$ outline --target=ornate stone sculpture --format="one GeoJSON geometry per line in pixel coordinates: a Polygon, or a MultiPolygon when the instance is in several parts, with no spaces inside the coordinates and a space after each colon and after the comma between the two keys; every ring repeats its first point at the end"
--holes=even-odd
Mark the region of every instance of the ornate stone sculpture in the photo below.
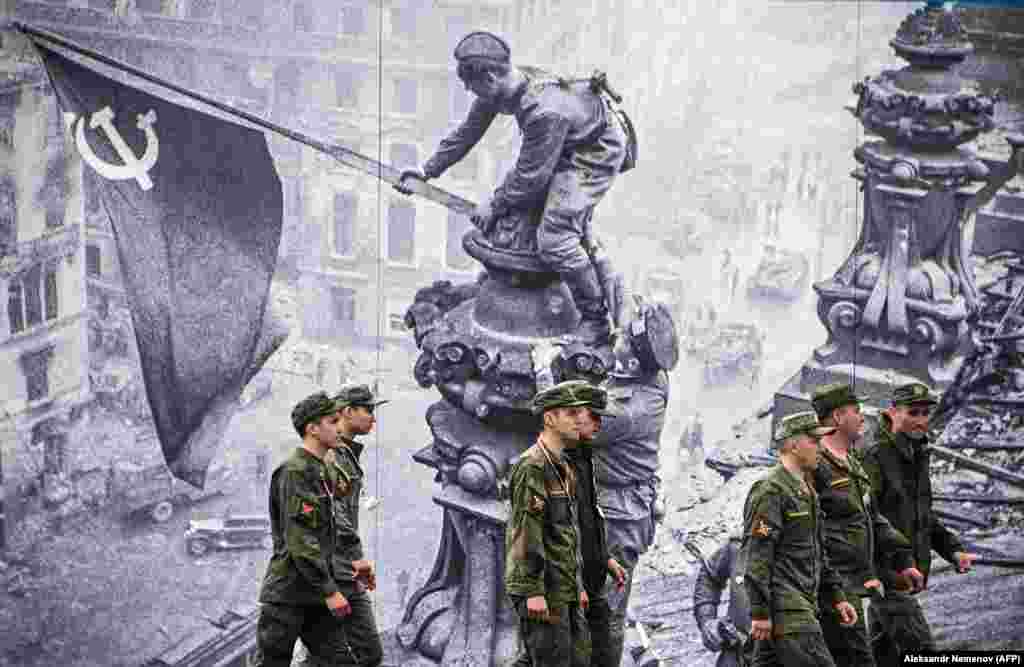
{"type": "MultiPolygon", "coordinates": [[[[531,346],[571,337],[581,319],[568,288],[536,255],[536,216],[517,212],[499,220],[488,235],[473,229],[462,239],[465,250],[487,268],[476,283],[457,285],[442,281],[419,291],[405,318],[421,351],[413,372],[421,387],[436,387],[443,398],[426,412],[433,441],[414,456],[418,462],[436,469],[441,489],[433,498],[444,510],[443,535],[432,574],[425,585],[411,596],[397,635],[402,646],[442,665],[491,665],[513,658],[517,650],[517,621],[503,590],[506,476],[513,460],[534,441],[539,426],[528,405],[536,387],[530,353],[531,346]]],[[[592,350],[597,363],[613,364],[610,346],[605,343],[592,350]]]]}
{"type": "Polygon", "coordinates": [[[883,370],[938,386],[950,382],[957,369],[959,348],[968,330],[968,317],[978,306],[978,292],[966,259],[964,229],[977,209],[1020,170],[1024,137],[1008,135],[1013,151],[1009,164],[995,172],[964,144],[993,128],[994,98],[980,94],[958,75],[956,65],[974,50],[956,14],[931,1],[904,20],[890,45],[910,66],[887,72],[853,86],[860,99],[851,110],[866,129],[884,139],[865,142],[853,154],[862,166],[854,172],[864,191],[864,218],[860,238],[848,258],[832,278],[813,285],[819,296],[818,313],[830,336],[802,371],[801,392],[820,382],[851,379],[887,385],[883,370]]]}

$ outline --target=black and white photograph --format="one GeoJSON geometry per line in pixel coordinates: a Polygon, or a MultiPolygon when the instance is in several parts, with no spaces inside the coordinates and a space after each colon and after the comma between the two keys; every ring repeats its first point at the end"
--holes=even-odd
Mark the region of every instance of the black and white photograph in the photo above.
{"type": "Polygon", "coordinates": [[[0,0],[0,667],[883,667],[917,661],[1024,661],[1024,3],[1003,0],[0,0]]]}

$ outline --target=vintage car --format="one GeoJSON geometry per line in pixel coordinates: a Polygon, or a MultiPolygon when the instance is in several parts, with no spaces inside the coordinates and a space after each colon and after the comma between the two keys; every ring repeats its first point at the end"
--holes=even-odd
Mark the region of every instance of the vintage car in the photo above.
{"type": "Polygon", "coordinates": [[[774,243],[765,243],[765,252],[755,272],[748,280],[747,289],[748,296],[753,299],[790,302],[799,299],[807,285],[810,272],[810,264],[805,254],[778,248],[774,243]]]}
{"type": "Polygon", "coordinates": [[[270,519],[263,515],[227,515],[225,516],[190,520],[189,525],[185,532],[185,543],[188,553],[194,556],[203,556],[212,549],[263,548],[269,549],[273,547],[270,519]]]}
{"type": "Polygon", "coordinates": [[[758,377],[762,360],[762,334],[756,325],[739,323],[731,323],[720,326],[716,336],[703,351],[704,368],[703,373],[703,381],[706,386],[733,382],[743,375],[748,374],[752,379],[758,377]]]}

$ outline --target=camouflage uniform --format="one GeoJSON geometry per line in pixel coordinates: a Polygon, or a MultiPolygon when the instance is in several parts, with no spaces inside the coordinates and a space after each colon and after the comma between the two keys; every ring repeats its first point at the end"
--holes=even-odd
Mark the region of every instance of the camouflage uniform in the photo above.
{"type": "MultiPolygon", "coordinates": [[[[747,555],[741,547],[743,539],[742,534],[730,535],[730,539],[713,554],[707,564],[707,568],[701,567],[694,585],[693,600],[694,616],[704,635],[707,624],[718,623],[718,608],[725,588],[729,589],[729,602],[727,620],[744,637],[749,637],[751,613],[749,601],[744,583],[747,555]]],[[[710,650],[721,650],[715,667],[736,667],[751,664],[754,642],[748,640],[741,644],[728,646],[723,645],[718,649],[705,645],[710,650]]]]}
{"type": "MultiPolygon", "coordinates": [[[[744,508],[744,544],[748,557],[745,582],[750,600],[752,619],[771,619],[773,639],[756,641],[754,666],[770,665],[834,667],[834,662],[825,645],[819,621],[819,589],[833,605],[845,600],[843,579],[831,566],[825,552],[822,525],[824,521],[817,494],[806,482],[779,464],[751,486],[744,508]]],[[[789,415],[782,420],[776,440],[784,440],[804,431],[822,435],[835,429],[821,429],[814,412],[789,415]]]]}
{"type": "MultiPolygon", "coordinates": [[[[341,526],[355,526],[349,518],[358,497],[356,487],[346,480],[339,467],[320,460],[302,448],[297,448],[283,464],[274,470],[270,480],[270,523],[273,536],[273,550],[260,593],[261,610],[257,630],[258,664],[266,667],[291,665],[296,639],[301,638],[312,664],[374,666],[382,664],[383,653],[370,599],[360,584],[352,581],[352,546],[341,541],[347,530],[341,526]],[[335,617],[324,601],[336,592],[341,592],[349,602],[352,613],[343,618],[335,617]]],[[[321,392],[313,409],[292,417],[294,421],[311,421],[344,407],[321,392]]],[[[355,548],[361,556],[361,546],[356,542],[355,548]]]]}
{"type": "MultiPolygon", "coordinates": [[[[506,534],[505,588],[520,619],[520,637],[526,652],[517,663],[536,666],[583,667],[590,664],[591,651],[589,633],[579,605],[580,593],[584,590],[581,551],[576,510],[577,477],[573,468],[562,456],[556,457],[539,441],[520,456],[510,472],[511,512],[506,534]],[[547,621],[529,620],[525,601],[533,596],[544,596],[550,613],[547,621]]],[[[539,393],[534,400],[534,411],[588,404],[588,397],[580,396],[564,387],[573,383],[562,383],[539,393]]]]}
{"type": "MultiPolygon", "coordinates": [[[[891,432],[891,422],[884,414],[877,433],[876,442],[865,452],[863,465],[871,480],[875,503],[879,510],[911,543],[913,560],[927,582],[933,549],[947,561],[956,564],[954,553],[965,550],[960,540],[931,514],[930,454],[925,440],[915,442],[904,434],[891,432]]],[[[898,564],[886,563],[881,568],[881,579],[885,587],[886,597],[871,604],[869,624],[880,631],[874,646],[875,659],[879,665],[887,665],[900,660],[903,654],[910,651],[933,650],[935,646],[928,623],[916,598],[912,595],[910,582],[896,574],[899,568],[898,564]]],[[[894,389],[893,405],[932,404],[938,402],[924,384],[912,383],[894,389]]]]}
{"type": "MultiPolygon", "coordinates": [[[[825,544],[831,565],[842,575],[847,585],[845,596],[858,613],[857,623],[851,627],[840,625],[838,618],[822,605],[821,624],[825,641],[838,667],[871,666],[875,664],[868,636],[861,599],[870,595],[862,583],[878,577],[876,562],[881,557],[890,556],[900,571],[912,566],[909,541],[878,512],[871,500],[872,490],[868,476],[855,456],[849,454],[846,461],[839,460],[825,447],[821,445],[819,464],[813,476],[815,486],[825,518],[824,528],[825,544]]],[[[813,406],[820,417],[830,414],[834,409],[859,402],[860,398],[853,395],[849,385],[836,383],[820,387],[812,396],[813,406]]]]}

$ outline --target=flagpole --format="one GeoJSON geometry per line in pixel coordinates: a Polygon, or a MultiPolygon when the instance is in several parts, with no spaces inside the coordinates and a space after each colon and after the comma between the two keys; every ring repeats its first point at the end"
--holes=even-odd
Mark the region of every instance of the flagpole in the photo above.
{"type": "MultiPolygon", "coordinates": [[[[287,128],[139,69],[129,64],[70,41],[54,33],[35,28],[16,21],[10,24],[31,38],[41,39],[129,73],[254,124],[329,155],[345,165],[394,185],[399,182],[400,170],[340,145],[323,142],[302,133],[287,128]]],[[[411,178],[404,182],[412,192],[458,213],[469,216],[475,212],[476,205],[470,201],[419,179],[411,178]]]]}

